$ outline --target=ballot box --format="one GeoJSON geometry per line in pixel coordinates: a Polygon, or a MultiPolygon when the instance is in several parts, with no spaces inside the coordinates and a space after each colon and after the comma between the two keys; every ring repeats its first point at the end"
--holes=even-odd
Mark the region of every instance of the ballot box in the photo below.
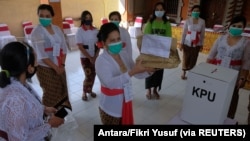
{"type": "MultiPolygon", "coordinates": [[[[177,114],[173,117],[166,123],[169,125],[191,125],[191,124],[185,121],[180,118],[180,113],[177,114]]],[[[223,125],[236,125],[239,123],[235,120],[230,118],[226,118],[223,122],[223,125]]]]}
{"type": "Polygon", "coordinates": [[[229,108],[234,89],[238,74],[238,71],[220,66],[215,66],[217,65],[209,64],[204,62],[199,64],[189,71],[188,76],[185,95],[184,96],[182,108],[180,116],[181,119],[191,124],[223,124],[223,123],[227,117],[227,115],[229,108]]]}

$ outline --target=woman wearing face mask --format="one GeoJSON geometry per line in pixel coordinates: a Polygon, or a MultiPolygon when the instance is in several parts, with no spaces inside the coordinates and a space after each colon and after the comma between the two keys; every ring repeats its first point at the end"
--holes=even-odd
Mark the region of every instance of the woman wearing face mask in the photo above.
{"type": "Polygon", "coordinates": [[[121,40],[123,43],[123,47],[124,47],[123,49],[127,50],[128,54],[128,55],[132,55],[132,47],[131,38],[129,33],[127,29],[124,28],[119,26],[119,25],[121,21],[121,15],[118,11],[114,11],[110,13],[109,16],[109,21],[113,23],[119,27],[120,34],[121,38],[121,40]]]}
{"type": "Polygon", "coordinates": [[[96,47],[97,39],[98,41],[97,36],[98,30],[92,25],[93,21],[93,19],[91,13],[88,11],[83,11],[81,15],[81,24],[76,34],[76,41],[79,49],[81,53],[81,62],[83,70],[85,74],[85,77],[83,83],[83,89],[82,100],[87,101],[88,99],[87,94],[88,94],[93,98],[95,98],[97,94],[92,91],[96,75],[95,68],[95,61],[97,57],[99,54],[99,48],[96,47]]]}
{"type": "MultiPolygon", "coordinates": [[[[170,23],[167,19],[165,7],[163,2],[157,2],[154,8],[154,12],[152,15],[152,16],[146,24],[144,30],[144,34],[156,34],[162,36],[170,37],[172,36],[172,32],[170,23]]],[[[152,93],[151,89],[153,88],[153,94],[157,100],[158,98],[159,100],[160,96],[158,90],[160,90],[163,78],[164,71],[163,69],[159,69],[151,76],[145,79],[145,86],[147,90],[146,98],[151,99],[152,97],[152,93]],[[158,89],[157,91],[157,87],[158,89]]]]}
{"type": "Polygon", "coordinates": [[[186,75],[186,71],[190,70],[196,65],[199,53],[202,49],[205,35],[205,22],[203,19],[199,18],[200,13],[200,9],[201,10],[199,5],[194,5],[191,10],[192,11],[191,16],[190,18],[186,20],[184,25],[182,33],[182,37],[180,51],[183,51],[182,68],[183,72],[181,76],[182,79],[185,80],[187,79],[186,75]]]}
{"type": "Polygon", "coordinates": [[[11,42],[2,49],[0,53],[0,63],[1,67],[0,78],[0,86],[1,90],[0,97],[0,140],[3,139],[10,141],[44,141],[44,139],[48,134],[52,126],[53,127],[57,127],[62,124],[63,124],[64,120],[60,118],[54,116],[56,109],[52,107],[47,107],[43,106],[39,97],[34,89],[28,84],[26,80],[34,75],[36,71],[36,57],[33,48],[25,44],[18,42],[11,42]],[[44,113],[51,116],[48,121],[43,120],[44,113]]]}
{"type": "MultiPolygon", "coordinates": [[[[239,70],[239,74],[237,82],[234,90],[233,95],[228,113],[228,117],[233,119],[237,108],[239,95],[238,96],[239,88],[243,87],[248,74],[248,70],[250,70],[250,40],[245,37],[241,36],[241,34],[246,25],[246,21],[245,17],[241,16],[236,16],[231,21],[229,26],[228,33],[219,37],[215,42],[208,56],[207,61],[209,63],[225,67],[236,70],[239,70]]],[[[250,119],[249,118],[248,123],[250,123],[250,119]]]]}
{"type": "Polygon", "coordinates": [[[54,13],[53,9],[50,5],[42,4],[38,7],[37,12],[39,19],[40,24],[36,26],[33,30],[31,34],[32,43],[35,50],[37,54],[38,64],[37,71],[37,75],[40,85],[43,90],[43,98],[42,100],[44,105],[49,106],[57,107],[62,105],[70,109],[72,108],[69,101],[67,84],[65,68],[66,55],[67,51],[67,46],[64,35],[61,29],[58,26],[51,24],[54,13]]]}
{"type": "Polygon", "coordinates": [[[131,77],[133,76],[137,78],[144,78],[148,76],[153,73],[153,69],[143,67],[140,60],[135,65],[131,55],[128,55],[128,52],[122,48],[122,44],[120,36],[119,28],[115,24],[111,23],[107,23],[102,25],[100,30],[97,36],[99,41],[103,44],[104,48],[103,53],[99,55],[95,63],[96,71],[97,75],[101,83],[101,91],[99,107],[100,115],[103,125],[116,125],[133,124],[132,98],[133,98],[132,89],[131,77]]]}

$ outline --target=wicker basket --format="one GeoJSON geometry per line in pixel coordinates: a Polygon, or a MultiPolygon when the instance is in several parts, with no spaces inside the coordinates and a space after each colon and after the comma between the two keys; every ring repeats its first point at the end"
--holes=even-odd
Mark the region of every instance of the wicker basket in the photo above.
{"type": "MultiPolygon", "coordinates": [[[[160,68],[165,69],[163,68],[169,69],[173,68],[177,68],[181,62],[178,52],[177,47],[177,40],[174,38],[173,37],[170,51],[170,55],[169,58],[165,58],[157,56],[152,55],[144,54],[141,53],[136,59],[138,62],[138,60],[142,60],[143,66],[147,67],[160,68]]],[[[137,39],[137,45],[139,50],[141,49],[142,41],[143,36],[139,36],[137,39]]]]}

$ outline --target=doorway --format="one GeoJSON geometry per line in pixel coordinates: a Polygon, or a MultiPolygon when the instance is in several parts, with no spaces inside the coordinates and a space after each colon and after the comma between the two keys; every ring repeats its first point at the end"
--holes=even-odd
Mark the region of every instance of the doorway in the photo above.
{"type": "Polygon", "coordinates": [[[214,28],[212,27],[216,24],[218,24],[222,25],[224,17],[225,6],[227,2],[226,0],[201,0],[200,7],[201,5],[201,18],[203,18],[204,19],[206,23],[206,27],[209,28],[214,28]]]}
{"type": "Polygon", "coordinates": [[[147,22],[147,21],[152,13],[153,11],[154,5],[161,0],[126,0],[127,4],[128,18],[129,23],[130,21],[134,21],[137,16],[143,17],[143,23],[147,22]]]}

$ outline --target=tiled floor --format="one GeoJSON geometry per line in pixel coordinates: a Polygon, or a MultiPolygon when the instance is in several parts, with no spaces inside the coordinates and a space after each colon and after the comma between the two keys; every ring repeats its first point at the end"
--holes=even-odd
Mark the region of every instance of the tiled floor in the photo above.
{"type": "MultiPolygon", "coordinates": [[[[167,124],[169,120],[175,116],[182,108],[182,103],[185,92],[186,81],[180,79],[181,69],[179,64],[179,67],[174,69],[165,69],[164,73],[164,77],[162,85],[162,89],[160,92],[160,96],[161,96],[159,100],[147,100],[145,96],[146,91],[144,88],[144,80],[132,79],[133,81],[134,101],[133,99],[134,112],[135,124],[167,124]]],[[[94,99],[90,97],[87,102],[81,100],[82,89],[82,85],[84,76],[80,63],[79,54],[79,50],[70,51],[67,58],[66,67],[68,83],[69,90],[70,100],[73,106],[73,111],[70,115],[75,119],[75,123],[77,123],[78,127],[74,128],[74,124],[66,124],[62,126],[58,129],[54,130],[54,134],[58,135],[58,138],[54,139],[54,141],[64,140],[67,141],[93,141],[93,125],[97,124],[101,124],[98,108],[98,96],[94,99]]],[[[236,116],[236,120],[241,124],[246,124],[247,114],[248,97],[250,92],[245,90],[241,90],[239,104],[236,116]]],[[[42,90],[39,86],[36,76],[33,79],[33,84],[39,92],[40,96],[42,94],[42,90]]],[[[98,95],[100,91],[100,83],[97,77],[94,86],[94,90],[98,95]]],[[[134,52],[133,56],[135,57],[139,54],[136,46],[136,40],[132,39],[133,46],[134,52]]],[[[206,54],[200,54],[198,62],[204,62],[206,58],[206,54]]],[[[66,120],[66,123],[74,123],[71,117],[66,120]]],[[[180,56],[182,55],[180,51],[180,56]]]]}

